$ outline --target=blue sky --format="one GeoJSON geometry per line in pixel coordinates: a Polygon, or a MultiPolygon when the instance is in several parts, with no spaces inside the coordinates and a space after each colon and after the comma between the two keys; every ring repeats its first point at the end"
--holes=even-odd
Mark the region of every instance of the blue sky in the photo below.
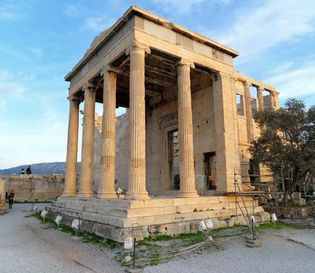
{"type": "MultiPolygon", "coordinates": [[[[113,1],[99,0],[0,0],[0,165],[0,169],[22,164],[57,161],[65,161],[68,112],[67,92],[68,84],[64,81],[64,77],[82,56],[96,35],[116,21],[130,5],[134,4],[151,11],[158,15],[225,44],[239,51],[241,55],[235,59],[235,66],[237,70],[275,86],[281,93],[281,102],[292,96],[301,98],[309,105],[315,104],[315,0],[276,0],[272,1],[254,0],[173,0],[129,1],[117,0],[113,1]]],[[[96,109],[101,109],[99,104],[96,109]]]]}

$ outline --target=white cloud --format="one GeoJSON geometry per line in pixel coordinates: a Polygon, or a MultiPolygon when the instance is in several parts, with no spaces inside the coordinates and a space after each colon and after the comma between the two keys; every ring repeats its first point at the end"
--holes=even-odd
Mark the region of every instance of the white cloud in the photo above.
{"type": "Polygon", "coordinates": [[[64,14],[70,17],[79,17],[83,15],[84,13],[84,9],[83,5],[81,5],[77,3],[78,4],[70,4],[65,6],[63,10],[64,14]]]}
{"type": "Polygon", "coordinates": [[[17,96],[21,96],[25,92],[26,88],[24,84],[17,79],[15,77],[12,73],[6,70],[0,70],[0,94],[5,94],[17,96]]]}
{"type": "Polygon", "coordinates": [[[42,48],[38,46],[29,46],[25,48],[27,49],[27,50],[32,53],[32,55],[38,58],[42,58],[44,56],[44,52],[42,48]]]}
{"type": "Polygon", "coordinates": [[[192,10],[198,6],[199,6],[204,3],[219,4],[227,4],[233,0],[182,0],[153,0],[160,6],[161,6],[164,11],[169,12],[175,13],[179,15],[183,15],[192,12],[192,10]]]}
{"type": "Polygon", "coordinates": [[[114,23],[114,20],[111,18],[106,17],[108,16],[95,16],[91,17],[87,17],[84,22],[83,29],[93,30],[91,31],[99,32],[103,31],[109,27],[114,23]]]}
{"type": "Polygon", "coordinates": [[[66,5],[63,10],[63,13],[67,16],[73,18],[83,18],[83,22],[81,26],[80,27],[81,30],[90,30],[94,32],[99,32],[103,31],[112,25],[114,22],[113,18],[107,17],[109,16],[103,15],[107,13],[105,12],[100,13],[99,10],[91,10],[87,11],[87,7],[90,7],[90,2],[80,1],[75,4],[66,5]]]}
{"type": "Polygon", "coordinates": [[[252,56],[260,54],[278,44],[290,40],[297,40],[303,36],[314,32],[315,28],[315,5],[314,1],[287,0],[285,1],[270,0],[255,10],[244,10],[238,14],[235,22],[228,29],[224,34],[217,34],[217,39],[223,43],[232,47],[239,51],[241,55],[241,62],[248,60],[252,56]]]}
{"type": "Polygon", "coordinates": [[[6,57],[10,56],[20,60],[21,61],[27,61],[28,59],[25,55],[18,51],[13,49],[14,48],[8,48],[8,47],[1,44],[0,45],[0,54],[1,52],[2,56],[6,56],[6,57]]]}
{"type": "Polygon", "coordinates": [[[290,61],[289,62],[281,64],[273,69],[266,72],[270,75],[273,75],[285,72],[289,70],[294,64],[294,62],[290,61]]]}
{"type": "Polygon", "coordinates": [[[264,80],[264,81],[273,85],[279,90],[281,98],[296,97],[300,97],[310,95],[315,95],[315,58],[313,58],[307,61],[306,61],[300,65],[295,64],[290,66],[291,69],[287,69],[287,70],[277,75],[272,76],[264,80]]]}
{"type": "Polygon", "coordinates": [[[0,19],[14,21],[20,18],[21,17],[21,13],[18,11],[18,7],[15,5],[14,1],[10,0],[2,0],[0,3],[0,19]]]}

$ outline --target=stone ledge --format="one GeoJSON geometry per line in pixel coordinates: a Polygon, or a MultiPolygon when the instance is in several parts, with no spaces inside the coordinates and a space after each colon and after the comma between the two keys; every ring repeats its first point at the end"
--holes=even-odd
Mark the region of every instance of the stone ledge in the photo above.
{"type": "MultiPolygon", "coordinates": [[[[161,234],[173,235],[182,233],[197,232],[200,220],[212,219],[215,228],[222,227],[229,227],[238,224],[248,224],[238,208],[238,215],[236,215],[234,199],[227,197],[188,198],[190,202],[184,202],[185,198],[177,203],[182,205],[173,206],[169,205],[169,200],[161,199],[151,200],[152,202],[140,202],[132,200],[100,200],[92,198],[90,203],[83,199],[63,197],[54,202],[50,209],[48,217],[53,219],[57,214],[61,214],[65,224],[70,226],[73,219],[81,217],[82,223],[81,229],[103,237],[112,239],[119,242],[123,242],[125,238],[131,236],[140,240],[146,237],[161,234]],[[198,211],[195,207],[201,207],[208,204],[205,202],[198,203],[199,198],[203,201],[210,201],[207,206],[214,207],[210,210],[198,211]],[[179,213],[178,209],[182,209],[186,212],[179,213]],[[139,206],[139,203],[143,205],[142,210],[139,206]],[[227,206],[223,210],[222,206],[227,206]],[[133,203],[136,203],[135,207],[133,203]]],[[[258,222],[269,220],[270,218],[269,214],[264,212],[262,208],[258,206],[253,210],[258,222]]],[[[248,197],[246,204],[250,213],[253,213],[252,208],[252,200],[248,197]]],[[[244,208],[243,203],[239,204],[244,208]]]]}

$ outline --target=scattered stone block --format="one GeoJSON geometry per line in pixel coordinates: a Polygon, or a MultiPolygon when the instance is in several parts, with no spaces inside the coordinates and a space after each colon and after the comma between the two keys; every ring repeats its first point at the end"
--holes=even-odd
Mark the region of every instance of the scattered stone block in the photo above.
{"type": "Polygon", "coordinates": [[[302,198],[294,198],[293,200],[293,204],[297,206],[302,206],[306,205],[306,200],[302,198]]]}
{"type": "Polygon", "coordinates": [[[299,192],[293,192],[292,195],[292,199],[301,199],[301,193],[299,192]]]}

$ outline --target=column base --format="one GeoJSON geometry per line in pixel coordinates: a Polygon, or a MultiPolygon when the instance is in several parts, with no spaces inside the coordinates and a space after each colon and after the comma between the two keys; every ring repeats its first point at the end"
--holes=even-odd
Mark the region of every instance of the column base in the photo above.
{"type": "Polygon", "coordinates": [[[147,192],[143,193],[131,193],[127,192],[125,195],[125,199],[132,200],[145,200],[150,199],[150,198],[147,192]]]}
{"type": "Polygon", "coordinates": [[[198,197],[200,196],[196,193],[198,192],[179,192],[179,195],[178,193],[177,197],[182,198],[191,198],[198,197]]]}
{"type": "Polygon", "coordinates": [[[64,193],[60,196],[63,197],[74,197],[78,194],[76,193],[64,193]]]}
{"type": "Polygon", "coordinates": [[[100,192],[102,193],[97,193],[97,196],[95,197],[102,199],[117,199],[118,197],[116,193],[115,192],[111,193],[107,193],[103,192],[105,193],[100,192]]]}
{"type": "Polygon", "coordinates": [[[88,198],[93,197],[94,193],[93,192],[89,192],[81,193],[79,192],[76,196],[76,197],[83,198],[88,198]]]}

